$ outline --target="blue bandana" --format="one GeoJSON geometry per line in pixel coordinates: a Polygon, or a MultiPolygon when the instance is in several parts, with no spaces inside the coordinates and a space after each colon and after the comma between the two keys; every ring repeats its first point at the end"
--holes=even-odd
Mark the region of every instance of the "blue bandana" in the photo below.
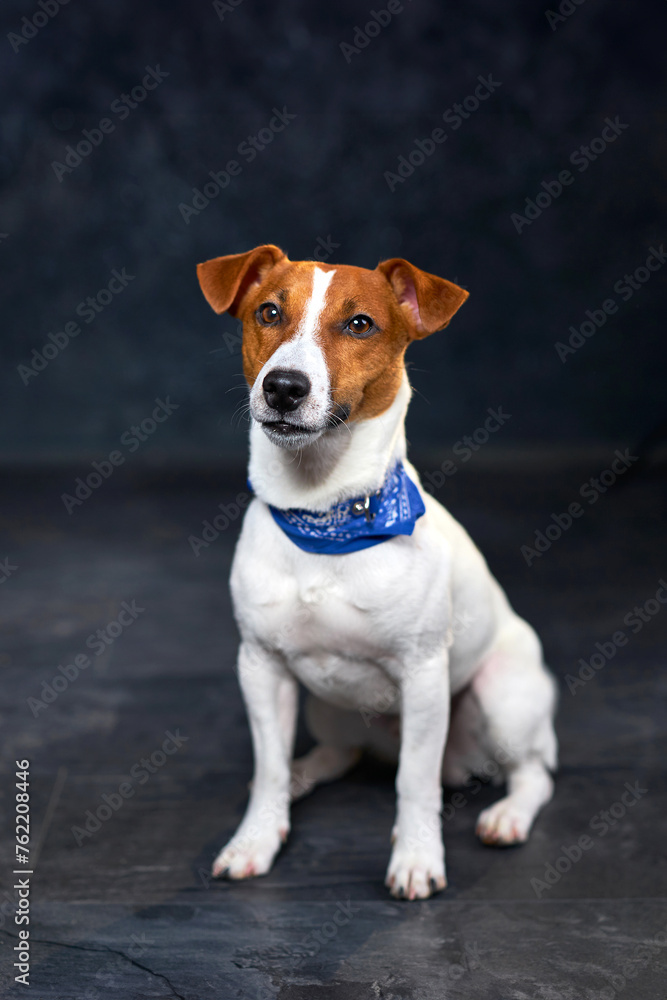
{"type": "Polygon", "coordinates": [[[380,490],[370,496],[341,502],[322,514],[302,509],[279,509],[269,504],[269,509],[275,521],[287,536],[302,550],[320,554],[336,555],[350,553],[382,543],[397,535],[411,535],[417,519],[425,513],[425,507],[419,491],[406,473],[402,463],[398,462],[386,478],[380,490]]]}

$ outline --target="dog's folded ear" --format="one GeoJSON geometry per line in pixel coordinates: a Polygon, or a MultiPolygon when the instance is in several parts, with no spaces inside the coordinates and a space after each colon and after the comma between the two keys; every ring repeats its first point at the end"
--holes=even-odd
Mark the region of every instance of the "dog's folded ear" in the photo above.
{"type": "Polygon", "coordinates": [[[262,245],[248,252],[218,257],[197,265],[197,274],[201,289],[210,306],[218,313],[229,311],[232,316],[236,316],[243,298],[254,284],[259,284],[274,265],[286,256],[282,250],[274,245],[262,245]]]}
{"type": "Polygon", "coordinates": [[[447,326],[454,314],[468,297],[469,293],[451,282],[421,270],[417,268],[404,259],[394,258],[379,263],[376,269],[384,275],[391,286],[401,307],[409,320],[414,339],[420,339],[447,326]]]}

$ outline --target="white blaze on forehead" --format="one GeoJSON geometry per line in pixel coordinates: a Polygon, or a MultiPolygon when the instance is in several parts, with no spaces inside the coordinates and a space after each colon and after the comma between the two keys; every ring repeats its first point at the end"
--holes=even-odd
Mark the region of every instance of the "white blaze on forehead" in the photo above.
{"type": "Polygon", "coordinates": [[[313,270],[313,281],[312,290],[296,332],[296,336],[313,336],[319,331],[320,318],[325,306],[326,293],[336,270],[326,271],[316,267],[313,270]]]}

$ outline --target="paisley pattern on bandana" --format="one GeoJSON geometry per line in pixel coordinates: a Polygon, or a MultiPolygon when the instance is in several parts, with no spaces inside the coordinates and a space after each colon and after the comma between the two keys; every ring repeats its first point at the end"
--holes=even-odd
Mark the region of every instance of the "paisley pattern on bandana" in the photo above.
{"type": "Polygon", "coordinates": [[[398,535],[411,535],[417,519],[425,513],[425,507],[418,489],[408,476],[400,461],[387,476],[382,487],[377,493],[370,496],[367,509],[365,509],[365,497],[344,501],[322,514],[302,509],[280,509],[269,505],[269,509],[275,521],[295,545],[308,552],[332,555],[346,554],[379,544],[398,535]]]}

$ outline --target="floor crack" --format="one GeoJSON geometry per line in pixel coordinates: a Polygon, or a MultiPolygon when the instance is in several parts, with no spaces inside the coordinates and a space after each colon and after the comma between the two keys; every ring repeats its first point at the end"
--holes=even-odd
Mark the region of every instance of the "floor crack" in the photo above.
{"type": "MultiPolygon", "coordinates": [[[[33,938],[31,936],[31,943],[48,945],[102,954],[114,954],[124,959],[137,968],[156,978],[162,979],[168,986],[176,1000],[188,1000],[183,995],[179,993],[166,975],[152,970],[123,952],[105,945],[100,947],[92,947],[74,943],[33,938]]],[[[0,933],[18,941],[18,936],[0,928],[0,933]]]]}

